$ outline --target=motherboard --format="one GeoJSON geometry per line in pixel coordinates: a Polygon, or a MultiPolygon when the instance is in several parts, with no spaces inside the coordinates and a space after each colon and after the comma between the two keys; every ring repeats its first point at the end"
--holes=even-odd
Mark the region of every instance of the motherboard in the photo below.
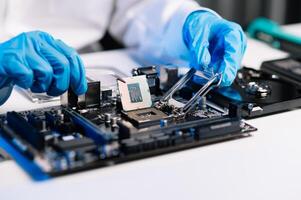
{"type": "Polygon", "coordinates": [[[196,147],[228,140],[241,138],[250,136],[250,132],[257,130],[242,120],[240,107],[234,104],[220,106],[208,100],[207,95],[213,89],[219,86],[221,75],[217,74],[210,75],[191,69],[182,75],[178,75],[178,68],[162,66],[158,67],[153,66],[134,69],[132,77],[116,77],[115,88],[101,88],[101,81],[89,81],[87,93],[78,97],[70,90],[61,97],[61,106],[18,112],[8,112],[0,117],[0,134],[10,147],[18,152],[17,155],[49,177],[54,177],[90,169],[108,166],[196,147]],[[192,80],[196,77],[202,78],[205,84],[198,85],[192,80]]]}

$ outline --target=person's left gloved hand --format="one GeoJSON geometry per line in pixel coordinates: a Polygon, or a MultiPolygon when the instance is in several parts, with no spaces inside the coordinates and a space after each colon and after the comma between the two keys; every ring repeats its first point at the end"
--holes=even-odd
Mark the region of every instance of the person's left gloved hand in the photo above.
{"type": "Polygon", "coordinates": [[[79,56],[75,50],[59,40],[57,40],[47,33],[38,31],[23,33],[0,45],[0,88],[4,88],[10,84],[15,84],[25,89],[30,88],[32,92],[40,93],[45,92],[49,95],[53,96],[57,96],[66,91],[70,87],[78,95],[85,93],[87,89],[87,84],[84,66],[79,56]]]}
{"type": "Polygon", "coordinates": [[[246,48],[246,37],[241,27],[237,24],[226,20],[208,11],[195,11],[188,16],[183,27],[183,38],[191,54],[191,66],[202,71],[213,68],[213,72],[222,74],[221,86],[230,86],[234,79],[235,79],[236,73],[240,66],[240,64],[246,48]]]}

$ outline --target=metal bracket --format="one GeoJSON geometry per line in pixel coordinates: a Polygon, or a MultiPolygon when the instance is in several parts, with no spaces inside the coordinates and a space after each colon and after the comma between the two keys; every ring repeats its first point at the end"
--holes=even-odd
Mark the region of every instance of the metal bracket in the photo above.
{"type": "Polygon", "coordinates": [[[220,85],[222,78],[222,74],[214,74],[214,75],[210,77],[206,76],[206,74],[200,71],[198,71],[193,68],[191,68],[170,90],[168,90],[158,103],[154,106],[159,109],[163,107],[164,106],[171,106],[174,107],[174,115],[181,116],[185,116],[198,104],[199,100],[207,94],[212,88],[217,87],[220,85]],[[177,100],[173,99],[173,95],[187,83],[194,75],[196,75],[203,78],[203,79],[208,80],[194,95],[186,104],[177,101],[177,100]],[[175,106],[175,103],[174,105],[170,105],[170,102],[175,102],[179,105],[184,105],[180,107],[175,106]]]}

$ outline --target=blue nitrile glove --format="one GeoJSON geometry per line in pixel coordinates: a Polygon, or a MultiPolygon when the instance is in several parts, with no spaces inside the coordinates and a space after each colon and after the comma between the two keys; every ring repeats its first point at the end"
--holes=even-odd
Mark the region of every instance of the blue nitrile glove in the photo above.
{"type": "Polygon", "coordinates": [[[4,79],[8,79],[5,85],[0,85],[1,88],[11,82],[25,89],[30,88],[32,92],[41,93],[46,91],[48,95],[55,96],[60,95],[68,89],[70,85],[74,92],[79,95],[85,93],[87,89],[87,85],[83,63],[76,51],[61,41],[56,39],[44,32],[35,31],[33,32],[23,33],[4,43],[0,44],[0,84],[4,79]]]}
{"type": "Polygon", "coordinates": [[[235,78],[237,70],[239,69],[246,47],[246,37],[241,27],[237,24],[226,20],[208,11],[195,11],[188,16],[183,27],[183,38],[191,54],[191,66],[199,70],[206,71],[212,68],[214,73],[222,73],[222,79],[221,86],[229,86],[235,78]]]}

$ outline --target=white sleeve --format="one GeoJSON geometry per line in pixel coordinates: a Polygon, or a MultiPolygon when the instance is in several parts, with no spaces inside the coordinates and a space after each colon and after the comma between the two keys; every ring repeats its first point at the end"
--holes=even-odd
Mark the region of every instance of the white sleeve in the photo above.
{"type": "Polygon", "coordinates": [[[208,9],[200,7],[195,1],[191,0],[117,0],[116,2],[115,9],[109,30],[112,35],[126,46],[129,47],[136,47],[144,58],[157,61],[162,64],[172,64],[174,59],[188,60],[189,54],[188,50],[182,38],[182,28],[187,17],[192,12],[198,10],[207,10],[214,12],[208,9]]]}

